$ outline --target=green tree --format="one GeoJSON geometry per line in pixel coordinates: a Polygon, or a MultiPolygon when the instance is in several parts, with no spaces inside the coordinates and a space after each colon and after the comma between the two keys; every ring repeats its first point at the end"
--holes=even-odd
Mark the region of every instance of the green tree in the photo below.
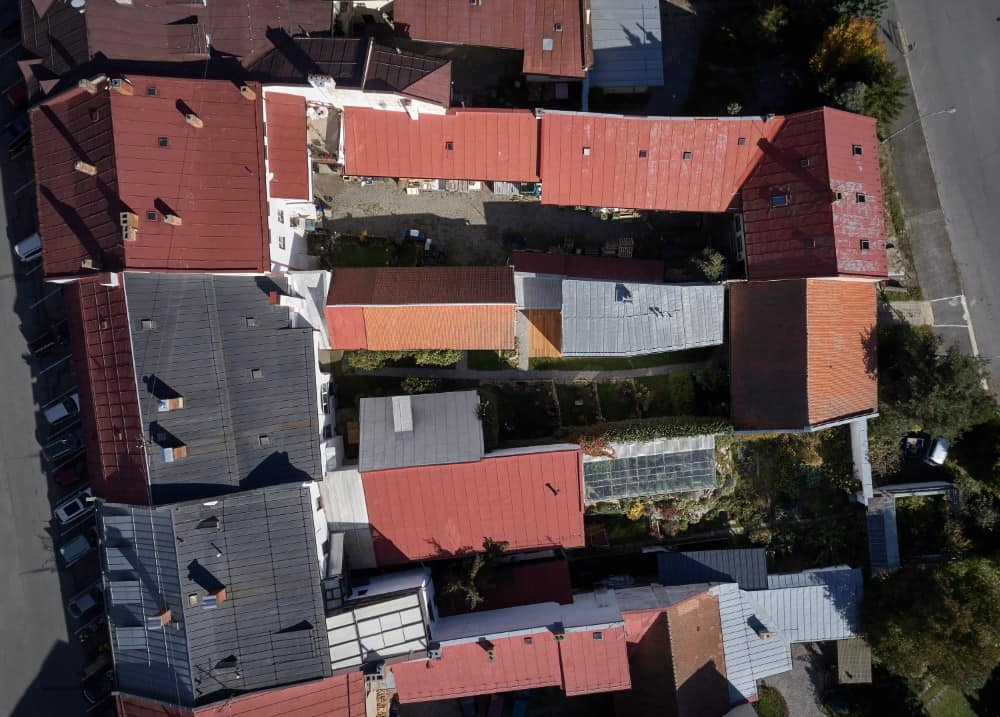
{"type": "Polygon", "coordinates": [[[706,281],[717,281],[721,279],[725,271],[726,263],[724,255],[710,247],[705,247],[702,251],[691,260],[695,268],[703,277],[706,281]]]}
{"type": "Polygon", "coordinates": [[[408,394],[418,394],[435,392],[440,387],[441,383],[438,379],[429,377],[407,376],[402,380],[401,385],[402,390],[408,394]]]}
{"type": "Polygon", "coordinates": [[[853,16],[869,18],[877,21],[881,20],[888,6],[888,0],[838,0],[834,6],[834,11],[841,16],[853,16]]]}
{"type": "Polygon", "coordinates": [[[462,561],[458,574],[451,577],[442,591],[446,594],[458,594],[462,597],[470,611],[476,609],[485,599],[485,594],[495,586],[495,565],[509,544],[505,541],[497,541],[485,537],[482,546],[482,552],[478,552],[473,556],[462,561]]]}
{"type": "Polygon", "coordinates": [[[899,115],[903,106],[903,101],[908,91],[908,80],[898,72],[895,65],[887,60],[875,62],[872,69],[870,79],[866,85],[863,112],[877,120],[880,133],[884,135],[888,133],[888,129],[899,115]]]}
{"type": "Polygon", "coordinates": [[[457,363],[462,357],[462,351],[456,350],[442,349],[440,350],[423,350],[415,351],[411,354],[417,364],[423,366],[451,366],[457,363]]]}
{"type": "Polygon", "coordinates": [[[405,353],[396,351],[380,351],[359,350],[346,353],[348,365],[355,369],[368,371],[380,369],[390,362],[399,360],[403,358],[405,353]]]}
{"type": "Polygon", "coordinates": [[[1000,600],[1000,564],[995,557],[977,557],[953,562],[927,565],[911,564],[886,577],[875,579],[868,585],[863,606],[866,634],[873,647],[875,659],[893,673],[914,680],[933,677],[959,690],[977,689],[984,683],[1000,660],[1000,611],[995,609],[1000,600]]]}
{"type": "Polygon", "coordinates": [[[847,111],[862,114],[866,112],[865,98],[867,93],[867,86],[864,82],[855,81],[842,83],[831,95],[831,100],[834,106],[847,111]]]}
{"type": "Polygon", "coordinates": [[[773,1],[763,6],[756,18],[756,28],[758,37],[766,44],[777,45],[781,40],[785,29],[789,23],[789,11],[787,6],[781,2],[773,1]]]}

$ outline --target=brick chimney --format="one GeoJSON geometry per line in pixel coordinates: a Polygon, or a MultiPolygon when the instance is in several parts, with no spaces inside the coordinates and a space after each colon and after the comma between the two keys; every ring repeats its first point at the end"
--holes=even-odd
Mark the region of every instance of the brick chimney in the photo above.
{"type": "Polygon", "coordinates": [[[74,163],[74,170],[90,176],[95,176],[97,173],[97,169],[95,165],[79,160],[74,163]]]}
{"type": "Polygon", "coordinates": [[[198,128],[202,128],[204,125],[202,119],[192,112],[187,112],[189,113],[185,113],[185,119],[187,123],[193,127],[198,128]]]}
{"type": "Polygon", "coordinates": [[[224,586],[216,589],[209,593],[211,595],[215,597],[217,604],[222,604],[226,599],[226,590],[224,586]]]}
{"type": "Polygon", "coordinates": [[[89,79],[84,78],[78,81],[78,87],[83,89],[91,95],[96,95],[101,88],[101,84],[107,79],[105,74],[101,74],[89,79]]]}
{"type": "Polygon", "coordinates": [[[126,78],[112,78],[109,83],[110,89],[120,94],[129,96],[134,94],[134,89],[131,83],[126,78]]]}
{"type": "Polygon", "coordinates": [[[166,607],[158,616],[160,620],[160,623],[163,627],[169,624],[172,618],[172,614],[170,609],[166,607]]]}

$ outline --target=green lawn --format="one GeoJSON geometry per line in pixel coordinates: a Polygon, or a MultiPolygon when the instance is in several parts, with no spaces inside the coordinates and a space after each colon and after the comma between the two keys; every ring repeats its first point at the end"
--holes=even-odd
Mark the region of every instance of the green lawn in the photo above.
{"type": "Polygon", "coordinates": [[[976,713],[964,695],[958,691],[943,685],[935,685],[926,692],[923,697],[925,708],[929,717],[975,717],[976,713]]]}
{"type": "Polygon", "coordinates": [[[758,691],[759,699],[755,706],[757,713],[761,717],[786,717],[788,714],[788,709],[782,696],[773,688],[762,686],[758,691]]]}
{"type": "Polygon", "coordinates": [[[487,351],[468,351],[467,356],[468,368],[471,370],[503,370],[511,368],[505,361],[501,360],[496,351],[487,351]]]}
{"type": "Polygon", "coordinates": [[[556,392],[559,403],[562,422],[563,426],[586,426],[596,422],[598,413],[597,400],[594,393],[593,384],[580,382],[569,384],[556,384],[556,392]]]}
{"type": "Polygon", "coordinates": [[[630,357],[545,358],[532,358],[529,362],[530,370],[554,370],[593,371],[634,369],[686,363],[706,362],[713,352],[711,348],[661,353],[630,357]]]}
{"type": "Polygon", "coordinates": [[[635,395],[635,384],[630,380],[624,381],[602,382],[597,385],[601,412],[604,419],[608,421],[616,421],[638,417],[635,395]]]}
{"type": "Polygon", "coordinates": [[[370,239],[363,243],[352,241],[335,241],[329,258],[332,266],[339,267],[417,266],[419,257],[419,247],[413,242],[408,242],[398,245],[392,241],[380,239],[370,239]]]}

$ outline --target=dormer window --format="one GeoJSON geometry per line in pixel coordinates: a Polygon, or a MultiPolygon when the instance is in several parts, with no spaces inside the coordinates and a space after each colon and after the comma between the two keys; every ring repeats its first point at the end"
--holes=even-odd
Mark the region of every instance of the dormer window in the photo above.
{"type": "Polygon", "coordinates": [[[859,157],[863,156],[863,147],[855,143],[852,147],[852,156],[859,157]]]}

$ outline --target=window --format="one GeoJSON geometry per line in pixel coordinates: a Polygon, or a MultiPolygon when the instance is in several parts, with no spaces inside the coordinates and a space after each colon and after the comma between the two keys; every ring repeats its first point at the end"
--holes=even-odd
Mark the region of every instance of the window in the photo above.
{"type": "Polygon", "coordinates": [[[155,85],[148,85],[146,88],[146,92],[147,96],[158,96],[158,90],[155,85]]]}
{"type": "Polygon", "coordinates": [[[141,319],[141,329],[145,331],[148,330],[155,330],[157,327],[157,323],[154,319],[141,319]]]}
{"type": "Polygon", "coordinates": [[[746,138],[744,137],[739,137],[737,142],[738,146],[745,146],[746,144],[746,138]]]}
{"type": "Polygon", "coordinates": [[[557,32],[562,32],[563,28],[562,23],[558,22],[554,23],[554,31],[557,32]]]}
{"type": "Polygon", "coordinates": [[[770,207],[783,207],[789,205],[788,196],[784,194],[778,194],[776,195],[772,195],[770,199],[770,207]]]}
{"type": "Polygon", "coordinates": [[[524,644],[529,645],[533,644],[533,638],[530,636],[525,636],[524,639],[524,644]]]}
{"type": "Polygon", "coordinates": [[[603,638],[603,633],[599,631],[596,631],[592,633],[594,641],[595,640],[602,640],[603,638]]]}
{"type": "Polygon", "coordinates": [[[856,202],[859,203],[865,203],[866,201],[866,197],[865,193],[861,192],[857,192],[859,193],[856,193],[856,202]]]}
{"type": "Polygon", "coordinates": [[[868,251],[870,248],[870,241],[866,239],[862,239],[861,241],[860,239],[860,249],[863,251],[868,251]]]}
{"type": "Polygon", "coordinates": [[[585,146],[582,148],[582,152],[583,156],[590,156],[591,154],[591,149],[589,146],[585,146]]]}
{"type": "Polygon", "coordinates": [[[838,201],[842,199],[844,194],[840,191],[836,191],[835,193],[835,197],[838,201]]]}
{"type": "Polygon", "coordinates": [[[167,137],[163,136],[158,137],[158,147],[165,148],[169,146],[169,141],[167,137]]]}
{"type": "Polygon", "coordinates": [[[863,156],[863,149],[861,145],[855,144],[852,147],[852,156],[863,156]]]}
{"type": "Polygon", "coordinates": [[[647,150],[643,149],[639,149],[638,154],[639,158],[647,158],[648,155],[647,150]]]}
{"type": "Polygon", "coordinates": [[[251,379],[255,381],[262,380],[264,376],[264,371],[260,368],[250,368],[251,379]]]}
{"type": "Polygon", "coordinates": [[[244,319],[244,323],[246,328],[256,328],[258,324],[256,318],[252,316],[245,316],[244,319]]]}
{"type": "Polygon", "coordinates": [[[261,447],[269,447],[271,444],[271,440],[269,435],[264,434],[258,436],[258,445],[261,447]]]}
{"type": "Polygon", "coordinates": [[[810,160],[807,158],[802,158],[800,161],[800,166],[804,168],[810,166],[810,160]]]}
{"type": "Polygon", "coordinates": [[[692,152],[690,151],[684,151],[683,154],[683,159],[686,160],[690,160],[692,157],[692,152]]]}
{"type": "Polygon", "coordinates": [[[158,218],[158,213],[154,210],[147,210],[146,215],[147,220],[152,221],[156,221],[158,218]]]}
{"type": "Polygon", "coordinates": [[[445,143],[445,147],[446,151],[453,151],[454,149],[454,143],[451,141],[446,141],[445,143]]]}
{"type": "Polygon", "coordinates": [[[278,222],[283,224],[284,222],[284,211],[280,209],[277,212],[277,220],[278,222]]]}
{"type": "Polygon", "coordinates": [[[284,250],[286,247],[286,240],[285,236],[279,236],[278,239],[278,246],[280,250],[284,250]]]}

